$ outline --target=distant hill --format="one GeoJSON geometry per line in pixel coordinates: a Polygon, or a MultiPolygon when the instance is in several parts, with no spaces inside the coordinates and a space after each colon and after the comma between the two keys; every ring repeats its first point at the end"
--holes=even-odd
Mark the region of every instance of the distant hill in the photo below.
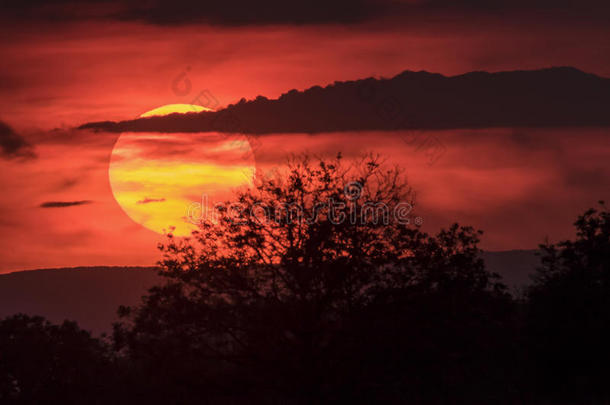
{"type": "MultiPolygon", "coordinates": [[[[21,312],[32,315],[42,315],[54,322],[60,322],[66,319],[77,321],[81,327],[97,335],[111,332],[111,325],[116,319],[116,311],[119,305],[130,305],[137,304],[148,288],[160,282],[161,278],[158,274],[158,269],[151,267],[77,267],[24,271],[0,275],[0,318],[21,312]]],[[[482,255],[489,269],[502,275],[505,282],[513,290],[528,283],[529,274],[535,269],[538,259],[533,250],[516,250],[500,252],[486,252],[482,255]]]]}
{"type": "Polygon", "coordinates": [[[60,322],[65,319],[76,320],[80,326],[97,334],[111,331],[111,325],[116,319],[116,311],[119,305],[137,304],[141,296],[153,285],[159,281],[158,270],[151,267],[77,267],[69,268],[23,271],[0,275],[0,318],[20,312],[32,315],[42,315],[54,322],[60,322]]]}

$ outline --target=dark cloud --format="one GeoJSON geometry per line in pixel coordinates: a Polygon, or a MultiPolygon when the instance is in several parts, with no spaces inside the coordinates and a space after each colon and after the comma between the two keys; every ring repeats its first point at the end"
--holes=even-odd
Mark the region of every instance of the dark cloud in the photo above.
{"type": "Polygon", "coordinates": [[[42,203],[39,207],[44,208],[62,208],[76,206],[91,204],[93,202],[89,200],[80,200],[78,201],[50,201],[42,203]]]}
{"type": "Polygon", "coordinates": [[[590,191],[596,191],[598,195],[603,195],[603,193],[607,192],[607,185],[610,184],[610,175],[609,170],[603,167],[564,167],[562,171],[564,181],[566,186],[585,191],[591,194],[595,194],[590,191]]]}
{"type": "Polygon", "coordinates": [[[58,185],[53,189],[56,191],[63,191],[72,188],[78,184],[80,183],[81,179],[79,178],[69,178],[67,179],[61,180],[58,185]]]}
{"type": "Polygon", "coordinates": [[[146,2],[135,2],[124,12],[117,15],[121,18],[139,20],[160,24],[199,23],[205,23],[229,25],[264,24],[301,24],[348,23],[368,20],[384,12],[384,5],[379,2],[364,0],[309,0],[305,1],[267,0],[258,1],[246,0],[233,0],[206,2],[195,0],[181,0],[169,2],[161,0],[146,2]]]}
{"type": "Polygon", "coordinates": [[[451,77],[423,72],[404,72],[390,79],[367,79],[335,83],[326,87],[315,86],[302,92],[293,90],[273,100],[260,96],[250,101],[243,100],[220,111],[170,115],[118,122],[100,122],[84,124],[79,129],[115,132],[218,132],[256,134],[279,133],[308,133],[377,130],[482,128],[503,127],[553,127],[610,126],[610,80],[586,73],[573,68],[562,67],[531,71],[519,71],[492,73],[476,72],[451,77]]]}
{"type": "Polygon", "coordinates": [[[20,135],[16,133],[13,129],[4,122],[0,121],[0,156],[7,158],[20,157],[27,158],[31,158],[35,156],[32,150],[32,146],[20,135]]]}
{"type": "Polygon", "coordinates": [[[154,0],[143,1],[127,0],[99,0],[95,1],[61,0],[48,1],[38,0],[8,0],[3,5],[5,15],[23,19],[66,20],[89,18],[99,18],[142,21],[154,24],[167,25],[197,23],[224,25],[281,24],[313,24],[361,22],[383,14],[391,2],[387,0],[376,1],[372,0],[310,0],[306,1],[264,0],[255,1],[247,0],[227,0],[220,2],[209,2],[198,0],[176,0],[172,1],[154,0]]]}
{"type": "Polygon", "coordinates": [[[159,199],[151,198],[145,198],[142,200],[137,201],[137,204],[145,204],[157,202],[164,202],[165,200],[165,198],[157,198],[159,199]]]}
{"type": "Polygon", "coordinates": [[[609,8],[607,2],[602,0],[447,0],[297,0],[293,1],[279,0],[230,0],[220,1],[178,0],[169,1],[161,0],[48,0],[5,0],[3,4],[3,13],[5,17],[21,19],[41,19],[49,21],[59,21],[89,18],[99,18],[142,21],[149,23],[166,25],[173,24],[201,23],[223,25],[352,23],[374,20],[380,17],[392,17],[398,22],[417,19],[423,14],[459,14],[473,12],[528,12],[545,11],[540,15],[545,16],[554,11],[607,17],[609,8]]]}

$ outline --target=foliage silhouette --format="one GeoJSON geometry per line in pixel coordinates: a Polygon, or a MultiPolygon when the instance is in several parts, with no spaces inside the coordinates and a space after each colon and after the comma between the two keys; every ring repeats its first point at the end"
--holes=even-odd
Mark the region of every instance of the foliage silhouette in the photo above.
{"type": "Polygon", "coordinates": [[[535,375],[538,387],[544,394],[551,393],[555,402],[572,401],[602,400],[608,402],[610,398],[609,379],[610,347],[608,343],[610,339],[610,212],[601,201],[600,208],[588,210],[575,221],[576,238],[558,243],[541,245],[543,264],[534,277],[534,283],[528,292],[528,313],[527,322],[530,344],[530,355],[535,362],[535,375]]]}
{"type": "Polygon", "coordinates": [[[66,321],[60,325],[53,325],[41,317],[18,314],[0,321],[0,404],[42,404],[46,403],[79,404],[86,403],[101,404],[110,399],[104,396],[111,385],[109,377],[112,364],[108,358],[106,348],[99,340],[92,338],[88,332],[82,330],[73,322],[66,321]]]}
{"type": "Polygon", "coordinates": [[[501,366],[511,358],[501,346],[509,344],[507,327],[512,321],[511,300],[497,276],[486,271],[478,249],[479,231],[455,225],[431,237],[397,215],[387,215],[388,221],[366,214],[369,206],[385,206],[391,214],[415,198],[399,168],[386,169],[378,157],[370,156],[355,165],[346,164],[340,156],[332,160],[313,160],[305,156],[294,158],[285,170],[257,180],[254,187],[237,194],[238,211],[227,205],[221,207],[217,221],[205,220],[190,241],[170,237],[167,244],[160,246],[165,255],[160,264],[167,283],[151,289],[139,307],[120,309],[123,321],[115,326],[115,346],[156,390],[152,396],[160,402],[194,403],[205,398],[216,401],[227,396],[248,398],[253,401],[325,402],[350,400],[353,404],[373,401],[402,402],[406,399],[435,402],[464,398],[490,399],[513,382],[501,366]],[[496,374],[486,366],[493,357],[496,374]],[[356,185],[356,196],[347,190],[356,185]]]}
{"type": "Polygon", "coordinates": [[[294,158],[286,169],[256,180],[255,186],[237,193],[235,203],[219,206],[219,217],[203,221],[199,231],[186,240],[170,236],[162,248],[162,283],[152,288],[137,307],[120,307],[121,322],[115,324],[112,342],[99,341],[70,321],[56,326],[41,318],[18,314],[0,321],[0,404],[104,404],[111,403],[179,404],[306,403],[526,404],[545,403],[578,404],[608,403],[610,312],[610,212],[604,207],[586,212],[576,220],[576,239],[542,246],[542,263],[529,290],[517,301],[510,296],[498,276],[485,270],[478,245],[480,232],[456,225],[430,236],[394,209],[412,205],[415,197],[399,168],[387,168],[373,155],[356,164],[346,164],[340,156],[330,161],[303,157],[294,158]],[[391,215],[374,216],[369,207],[386,207],[391,215]]]}

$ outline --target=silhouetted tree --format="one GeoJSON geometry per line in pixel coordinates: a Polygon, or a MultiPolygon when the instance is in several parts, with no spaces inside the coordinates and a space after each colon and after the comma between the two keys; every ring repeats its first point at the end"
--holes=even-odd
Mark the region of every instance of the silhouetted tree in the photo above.
{"type": "Polygon", "coordinates": [[[511,383],[504,346],[511,318],[510,300],[497,276],[486,272],[477,247],[479,232],[455,225],[431,237],[412,223],[413,194],[398,168],[386,169],[375,156],[351,166],[339,158],[332,160],[293,159],[285,170],[257,179],[254,187],[238,193],[234,202],[218,208],[218,219],[202,221],[200,230],[187,240],[172,237],[161,247],[165,257],[160,263],[167,283],[153,288],[138,307],[120,309],[124,322],[115,325],[114,342],[123,355],[132,360],[134,369],[160,402],[192,403],[225,397],[307,402],[350,400],[353,404],[373,401],[402,402],[406,399],[443,402],[448,398],[486,398],[505,393],[511,383]]]}
{"type": "Polygon", "coordinates": [[[111,374],[110,369],[111,364],[105,347],[99,340],[92,338],[88,332],[82,330],[73,322],[66,321],[60,325],[51,324],[41,317],[18,314],[0,321],[0,404],[102,404],[109,400],[108,391],[111,374]]]}
{"type": "Polygon", "coordinates": [[[610,400],[610,367],[610,213],[602,202],[599,210],[589,209],[575,221],[576,238],[555,244],[542,245],[542,265],[534,278],[534,283],[528,291],[528,328],[530,343],[530,355],[536,367],[533,379],[544,395],[552,395],[554,402],[586,403],[590,400],[610,400]]]}

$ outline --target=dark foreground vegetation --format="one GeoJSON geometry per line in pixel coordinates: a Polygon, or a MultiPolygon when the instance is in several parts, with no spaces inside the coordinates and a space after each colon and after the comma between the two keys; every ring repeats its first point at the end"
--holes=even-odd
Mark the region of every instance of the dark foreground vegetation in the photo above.
{"type": "Polygon", "coordinates": [[[511,296],[498,276],[486,271],[478,245],[480,233],[457,225],[430,236],[402,216],[389,215],[387,221],[363,213],[368,203],[383,204],[393,213],[413,202],[413,195],[398,170],[384,170],[374,158],[348,168],[341,160],[309,162],[306,158],[293,161],[286,173],[259,180],[255,187],[237,194],[238,209],[224,205],[216,221],[205,221],[189,241],[169,237],[160,263],[165,282],[151,289],[138,306],[119,308],[122,321],[115,325],[113,336],[98,341],[72,323],[53,325],[41,318],[18,315],[0,321],[0,403],[5,404],[317,404],[321,403],[480,404],[575,404],[610,403],[610,213],[603,205],[578,217],[576,239],[542,246],[542,264],[530,288],[521,296],[511,296]]]}

